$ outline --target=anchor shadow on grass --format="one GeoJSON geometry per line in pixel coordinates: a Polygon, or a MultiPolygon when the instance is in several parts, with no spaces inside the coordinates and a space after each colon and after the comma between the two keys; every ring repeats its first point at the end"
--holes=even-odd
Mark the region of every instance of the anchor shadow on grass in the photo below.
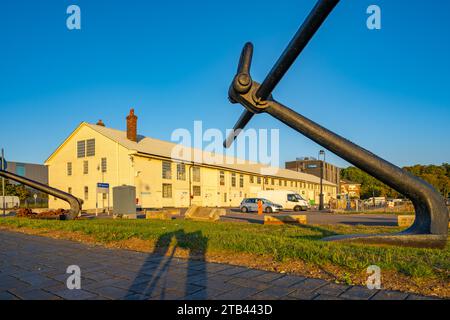
{"type": "Polygon", "coordinates": [[[148,299],[173,300],[185,297],[196,292],[195,299],[202,299],[206,298],[206,292],[193,284],[197,280],[202,282],[202,287],[207,287],[207,282],[205,261],[205,257],[207,246],[207,238],[199,231],[186,233],[182,228],[175,231],[166,233],[160,236],[157,241],[153,251],[147,258],[139,270],[124,299],[133,299],[137,297],[140,299],[148,299]],[[174,255],[178,249],[183,249],[188,251],[188,256],[185,258],[178,258],[174,255]]]}

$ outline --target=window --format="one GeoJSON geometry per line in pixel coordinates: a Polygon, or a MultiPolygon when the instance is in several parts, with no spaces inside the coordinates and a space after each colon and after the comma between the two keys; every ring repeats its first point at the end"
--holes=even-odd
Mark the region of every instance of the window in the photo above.
{"type": "Polygon", "coordinates": [[[163,161],[162,164],[162,178],[165,179],[171,179],[171,162],[167,161],[163,161]]]}
{"type": "Polygon", "coordinates": [[[254,176],[251,175],[250,178],[250,183],[254,183],[254,176]]]}
{"type": "Polygon", "coordinates": [[[172,198],[172,185],[170,184],[162,184],[162,194],[163,198],[172,198]]]}
{"type": "Polygon", "coordinates": [[[227,202],[227,193],[224,193],[224,202],[227,202]]]}
{"type": "Polygon", "coordinates": [[[105,200],[107,199],[107,193],[102,193],[102,199],[105,200]]]}
{"type": "Polygon", "coordinates": [[[67,175],[70,176],[72,175],[72,162],[68,162],[67,165],[67,175]]]}
{"type": "Polygon", "coordinates": [[[193,167],[193,181],[196,182],[200,182],[200,167],[193,167]]]}
{"type": "Polygon", "coordinates": [[[264,184],[268,184],[268,178],[264,178],[264,184]]]}
{"type": "Polygon", "coordinates": [[[77,157],[79,158],[83,158],[87,156],[95,156],[95,139],[89,139],[87,140],[83,140],[77,141],[77,157]]]}
{"type": "Polygon", "coordinates": [[[240,188],[243,188],[244,186],[244,177],[241,173],[239,180],[239,184],[240,188]]]}
{"type": "Polygon", "coordinates": [[[193,186],[193,196],[201,196],[201,187],[199,186],[193,186]]]}
{"type": "Polygon", "coordinates": [[[72,194],[72,188],[70,187],[68,187],[68,193],[71,194],[72,194]]]}
{"type": "Polygon", "coordinates": [[[106,173],[107,171],[107,158],[101,158],[101,171],[102,173],[106,173]]]}
{"type": "Polygon", "coordinates": [[[294,182],[292,181],[290,181],[290,186],[293,187],[294,186],[294,182]]]}
{"type": "Polygon", "coordinates": [[[225,185],[225,175],[224,171],[220,171],[219,180],[220,185],[223,186],[225,185]]]}
{"type": "Polygon", "coordinates": [[[95,139],[88,139],[86,142],[87,147],[86,148],[86,156],[90,157],[91,156],[95,156],[95,139]]]}
{"type": "Polygon", "coordinates": [[[287,184],[287,180],[284,180],[284,185],[286,188],[287,184]]]}
{"type": "Polygon", "coordinates": [[[21,164],[17,163],[16,166],[15,173],[20,176],[25,176],[26,173],[25,164],[21,164]]]}
{"type": "Polygon", "coordinates": [[[77,156],[78,158],[82,158],[86,156],[85,140],[82,140],[77,142],[77,156]]]}
{"type": "Polygon", "coordinates": [[[83,161],[83,174],[88,174],[88,161],[83,161]]]}
{"type": "Polygon", "coordinates": [[[84,188],[84,200],[88,200],[89,196],[88,198],[89,194],[89,189],[86,185],[84,188]]]}
{"type": "Polygon", "coordinates": [[[272,178],[271,180],[271,184],[274,185],[275,179],[272,178]]]}
{"type": "Polygon", "coordinates": [[[258,176],[257,179],[257,184],[261,184],[261,177],[258,176]]]}
{"type": "Polygon", "coordinates": [[[231,185],[232,187],[236,187],[236,174],[234,173],[232,173],[231,180],[231,185]]]}
{"type": "Polygon", "coordinates": [[[177,166],[177,180],[186,180],[186,173],[185,164],[182,163],[178,163],[177,166]]]}

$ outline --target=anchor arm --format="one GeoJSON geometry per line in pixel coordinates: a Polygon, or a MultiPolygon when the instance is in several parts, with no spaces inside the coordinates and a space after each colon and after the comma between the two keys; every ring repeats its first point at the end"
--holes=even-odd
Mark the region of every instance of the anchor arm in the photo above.
{"type": "Polygon", "coordinates": [[[12,180],[28,186],[63,200],[69,203],[70,207],[69,213],[63,217],[64,219],[71,220],[76,218],[81,211],[83,200],[79,199],[68,193],[64,192],[60,190],[27,178],[2,170],[0,170],[0,176],[10,180],[12,180]]]}

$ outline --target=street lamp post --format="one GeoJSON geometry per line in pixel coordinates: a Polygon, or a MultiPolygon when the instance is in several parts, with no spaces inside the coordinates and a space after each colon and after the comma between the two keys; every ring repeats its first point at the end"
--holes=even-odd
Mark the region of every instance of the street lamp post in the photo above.
{"type": "MultiPolygon", "coordinates": [[[[3,214],[5,217],[6,213],[5,209],[6,211],[5,190],[5,179],[6,178],[2,177],[2,208],[3,214]]],[[[1,152],[1,170],[5,170],[6,169],[5,166],[4,154],[4,150],[2,147],[1,152]]]]}
{"type": "Polygon", "coordinates": [[[325,152],[324,150],[320,150],[319,153],[319,157],[318,155],[319,161],[321,155],[323,156],[323,160],[321,160],[320,167],[320,186],[319,205],[319,210],[324,210],[324,203],[323,184],[323,180],[325,156],[325,152]]]}

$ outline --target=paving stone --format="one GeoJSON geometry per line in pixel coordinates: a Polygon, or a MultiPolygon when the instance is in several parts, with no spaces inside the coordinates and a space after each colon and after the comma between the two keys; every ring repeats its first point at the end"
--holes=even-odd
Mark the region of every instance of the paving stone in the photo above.
{"type": "Polygon", "coordinates": [[[313,291],[328,284],[328,282],[324,280],[320,279],[315,279],[311,278],[309,279],[305,279],[305,280],[291,286],[299,290],[308,291],[313,291]]]}
{"type": "Polygon", "coordinates": [[[258,294],[262,295],[271,296],[276,298],[280,298],[290,294],[291,293],[296,290],[294,288],[273,286],[275,287],[270,287],[258,293],[258,294]]]}
{"type": "Polygon", "coordinates": [[[59,283],[59,281],[37,274],[33,274],[25,277],[21,277],[20,280],[29,284],[34,287],[38,287],[43,288],[55,285],[59,283]]]}
{"type": "Polygon", "coordinates": [[[312,292],[306,292],[302,290],[296,290],[292,292],[287,296],[282,299],[284,299],[291,298],[297,300],[311,300],[315,298],[319,294],[312,292]]]}
{"type": "Polygon", "coordinates": [[[5,291],[0,291],[0,300],[17,300],[20,299],[11,293],[6,291],[5,291]]]}
{"type": "Polygon", "coordinates": [[[305,278],[303,277],[289,275],[285,275],[285,276],[275,279],[270,283],[277,286],[284,286],[289,287],[293,285],[297,284],[305,280],[305,278]]]}
{"type": "Polygon", "coordinates": [[[366,300],[370,298],[375,295],[378,291],[379,290],[371,290],[365,287],[354,286],[349,289],[340,295],[339,297],[346,299],[358,299],[366,300]]]}
{"type": "Polygon", "coordinates": [[[346,300],[342,298],[340,298],[334,295],[320,294],[316,296],[313,300],[346,300]]]}
{"type": "Polygon", "coordinates": [[[261,291],[260,289],[252,288],[245,288],[243,287],[226,292],[215,297],[219,300],[238,300],[245,299],[256,294],[257,293],[261,291]]]}
{"type": "Polygon", "coordinates": [[[83,300],[92,299],[98,296],[97,294],[80,289],[76,289],[70,290],[66,288],[67,289],[63,290],[53,293],[60,297],[64,299],[71,300],[83,300]]]}
{"type": "Polygon", "coordinates": [[[266,274],[266,272],[261,270],[250,269],[246,270],[248,271],[242,272],[236,275],[236,277],[244,278],[247,279],[252,278],[266,274]]]}
{"type": "Polygon", "coordinates": [[[436,297],[423,296],[414,294],[410,294],[409,296],[408,294],[407,300],[441,300],[440,298],[436,297]]]}
{"type": "Polygon", "coordinates": [[[30,284],[29,284],[11,276],[2,276],[0,279],[0,291],[5,290],[5,291],[11,289],[20,289],[27,288],[27,287],[31,288],[30,284]]]}
{"type": "Polygon", "coordinates": [[[248,268],[242,267],[231,267],[217,272],[216,274],[222,275],[226,275],[230,276],[239,274],[243,272],[248,271],[248,268]]]}
{"type": "Polygon", "coordinates": [[[336,297],[350,288],[350,286],[346,285],[339,284],[333,283],[329,283],[324,286],[322,286],[315,290],[314,292],[322,295],[336,296],[336,297]]]}
{"type": "Polygon", "coordinates": [[[271,286],[272,285],[270,285],[266,283],[255,281],[251,279],[237,278],[235,278],[228,281],[226,282],[228,283],[236,285],[243,287],[250,288],[256,288],[262,290],[266,289],[271,286]]]}
{"type": "Polygon", "coordinates": [[[124,300],[148,300],[149,298],[149,296],[147,295],[135,293],[128,295],[127,296],[122,299],[124,300]]]}
{"type": "Polygon", "coordinates": [[[45,291],[41,289],[33,289],[23,292],[19,292],[15,290],[11,290],[14,294],[15,295],[21,299],[28,300],[61,300],[61,298],[51,293],[45,291]]]}
{"type": "Polygon", "coordinates": [[[269,272],[266,273],[259,276],[254,277],[253,279],[257,281],[264,282],[270,282],[283,277],[285,276],[284,274],[269,272]]]}
{"type": "Polygon", "coordinates": [[[408,297],[408,293],[407,293],[396,291],[381,290],[370,299],[372,300],[404,300],[408,297]]]}
{"type": "Polygon", "coordinates": [[[91,292],[95,293],[103,297],[111,299],[121,299],[127,296],[131,293],[130,291],[115,287],[109,286],[105,286],[107,287],[102,287],[94,289],[91,292]]]}

